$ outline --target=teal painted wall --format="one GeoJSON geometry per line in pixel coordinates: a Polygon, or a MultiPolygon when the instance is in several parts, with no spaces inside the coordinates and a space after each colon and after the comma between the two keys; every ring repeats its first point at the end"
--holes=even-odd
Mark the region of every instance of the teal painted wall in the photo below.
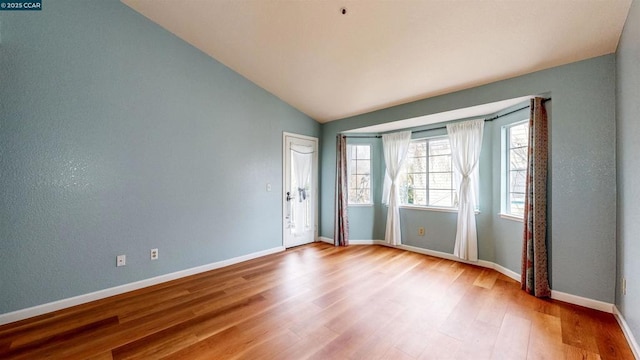
{"type": "MultiPolygon", "coordinates": [[[[499,215],[501,211],[502,175],[502,128],[506,125],[529,119],[530,113],[529,108],[498,118],[492,122],[492,127],[489,129],[491,145],[491,166],[493,177],[491,192],[492,196],[490,213],[492,218],[492,239],[494,243],[495,255],[495,262],[517,273],[521,273],[521,262],[520,260],[522,248],[523,222],[510,219],[503,218],[499,215]]],[[[502,111],[504,114],[528,105],[527,102],[502,111]]],[[[552,113],[552,105],[553,101],[549,101],[544,104],[549,114],[552,113]]]]}
{"type": "MultiPolygon", "coordinates": [[[[484,134],[480,165],[480,211],[476,215],[479,243],[479,255],[481,259],[498,263],[516,273],[520,273],[520,259],[522,230],[522,222],[501,218],[499,214],[501,210],[501,132],[504,125],[528,119],[530,112],[526,109],[499,118],[490,122],[485,122],[484,134]]],[[[447,253],[453,253],[456,231],[457,213],[402,207],[400,211],[403,243],[415,247],[447,253]],[[418,227],[425,227],[425,233],[422,237],[418,233],[418,227]]],[[[382,205],[378,193],[373,206],[363,207],[349,207],[350,235],[353,240],[384,239],[386,216],[386,206],[382,205]],[[373,233],[370,229],[377,229],[373,233]]],[[[374,161],[374,184],[382,184],[385,169],[380,139],[349,139],[354,143],[376,143],[378,147],[378,159],[374,161]]],[[[436,125],[413,128],[422,132],[412,134],[413,139],[434,137],[446,135],[446,130],[440,129],[441,125],[436,125]]],[[[488,116],[505,114],[528,105],[528,101],[488,116]]],[[[551,112],[552,102],[546,102],[547,110],[551,112]]]]}
{"type": "Polygon", "coordinates": [[[633,1],[620,41],[617,53],[617,141],[618,221],[618,270],[616,300],[616,305],[624,317],[636,340],[640,340],[640,243],[639,239],[640,229],[640,191],[639,187],[640,171],[640,98],[640,5],[639,1],[633,1]],[[626,295],[624,295],[621,288],[622,278],[627,278],[626,295]]]}
{"type": "MultiPolygon", "coordinates": [[[[383,184],[384,172],[384,163],[382,149],[382,142],[380,138],[347,138],[347,144],[369,144],[371,147],[371,181],[373,201],[373,205],[350,205],[348,208],[348,218],[357,226],[350,226],[350,239],[355,240],[364,240],[379,239],[384,237],[386,218],[386,208],[381,205],[381,201],[383,184]]],[[[371,134],[361,134],[366,136],[371,134]]],[[[332,234],[328,237],[333,238],[332,234]]]]}
{"type": "MultiPolygon", "coordinates": [[[[404,244],[421,248],[448,253],[453,253],[457,223],[457,213],[417,209],[406,207],[401,209],[401,226],[404,244]],[[425,227],[424,237],[418,234],[418,227],[425,227]]],[[[492,177],[491,173],[490,140],[488,136],[491,123],[485,121],[485,126],[480,161],[479,175],[480,197],[479,212],[476,216],[476,224],[478,232],[479,243],[478,254],[483,259],[493,261],[494,253],[492,235],[490,208],[491,200],[491,183],[492,177]]],[[[417,128],[413,130],[426,130],[430,128],[434,130],[411,134],[413,138],[426,138],[446,135],[446,130],[441,128],[441,123],[427,127],[417,128]]],[[[384,233],[380,240],[384,239],[384,233]]]]}
{"type": "Polygon", "coordinates": [[[318,136],[321,125],[115,0],[85,1],[45,1],[40,12],[0,12],[0,278],[0,314],[280,246],[281,242],[282,131],[318,136]],[[115,256],[127,254],[127,267],[115,268],[115,256]],[[149,261],[149,250],[158,247],[160,260],[149,261]],[[274,190],[266,193],[266,183],[271,183],[274,190]]]}
{"type": "MultiPolygon", "coordinates": [[[[553,99],[550,114],[550,216],[549,227],[551,282],[554,290],[612,303],[615,296],[616,253],[615,109],[615,55],[611,54],[458,92],[414,102],[328,123],[322,126],[321,199],[320,232],[322,236],[332,237],[335,170],[335,135],[339,132],[377,124],[447,111],[521,96],[552,93],[553,99]]],[[[484,231],[480,229],[480,259],[497,262],[519,273],[520,246],[504,248],[496,241],[507,242],[514,230],[508,228],[494,227],[496,213],[494,208],[488,218],[479,222],[491,228],[484,231]],[[503,240],[492,240],[494,235],[503,240]]],[[[447,230],[454,221],[450,218],[438,219],[419,215],[430,213],[423,210],[420,214],[411,214],[412,222],[427,221],[440,224],[445,221],[447,230]]],[[[444,235],[451,240],[449,244],[417,244],[442,251],[454,248],[452,234],[444,235]]],[[[490,184],[495,184],[497,174],[492,171],[490,184]]],[[[495,133],[497,125],[491,125],[490,132],[495,133]]],[[[350,222],[351,227],[357,227],[358,223],[350,222]]]]}

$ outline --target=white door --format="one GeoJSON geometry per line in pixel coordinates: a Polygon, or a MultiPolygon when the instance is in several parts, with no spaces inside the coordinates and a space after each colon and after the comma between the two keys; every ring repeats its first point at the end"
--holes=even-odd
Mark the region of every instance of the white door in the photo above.
{"type": "Polygon", "coordinates": [[[315,241],[317,229],[317,205],[318,153],[318,139],[316,138],[288,133],[284,133],[283,140],[284,169],[283,180],[283,245],[287,248],[309,243],[315,241]]]}

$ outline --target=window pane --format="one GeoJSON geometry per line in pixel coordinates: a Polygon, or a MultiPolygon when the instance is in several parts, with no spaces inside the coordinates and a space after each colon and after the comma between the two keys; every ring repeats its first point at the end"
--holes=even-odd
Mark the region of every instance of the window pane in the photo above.
{"type": "Polygon", "coordinates": [[[359,189],[356,196],[356,202],[358,203],[362,203],[367,204],[365,203],[370,203],[370,190],[368,189],[359,189]]]}
{"type": "Polygon", "coordinates": [[[452,189],[451,183],[452,173],[430,173],[429,176],[429,189],[452,189]]]}
{"type": "Polygon", "coordinates": [[[358,161],[356,167],[356,171],[354,171],[358,174],[369,174],[370,172],[370,161],[366,160],[364,161],[358,161]]]}
{"type": "Polygon", "coordinates": [[[410,173],[425,172],[426,168],[426,158],[424,157],[416,157],[414,158],[408,158],[404,170],[408,173],[410,173]]]}
{"type": "Polygon", "coordinates": [[[451,163],[451,155],[445,155],[443,156],[433,156],[429,158],[429,172],[452,172],[451,163]]]}
{"type": "Polygon", "coordinates": [[[440,140],[433,140],[429,141],[429,155],[440,155],[449,154],[451,153],[450,149],[449,140],[447,139],[444,139],[440,140]]]}
{"type": "Polygon", "coordinates": [[[426,156],[426,141],[420,141],[418,142],[414,142],[410,143],[410,145],[408,155],[412,157],[422,157],[426,156]]]}
{"type": "Polygon", "coordinates": [[[449,207],[453,206],[452,197],[453,199],[453,190],[429,190],[429,205],[438,206],[445,206],[449,207]]]}
{"type": "Polygon", "coordinates": [[[410,193],[410,198],[414,201],[410,204],[419,205],[426,205],[426,190],[423,190],[415,189],[411,192],[410,193]]]}
{"type": "Polygon", "coordinates": [[[356,169],[357,163],[357,161],[356,160],[352,160],[350,161],[349,162],[349,173],[351,174],[355,174],[357,173],[355,169],[356,169]]]}
{"type": "Polygon", "coordinates": [[[357,155],[356,146],[352,145],[347,145],[347,155],[348,159],[346,160],[353,160],[357,159],[357,155]]]}
{"type": "Polygon", "coordinates": [[[524,210],[524,194],[511,193],[510,214],[516,215],[523,216],[524,210]]]}
{"type": "Polygon", "coordinates": [[[425,189],[427,188],[426,175],[425,173],[418,173],[414,174],[407,174],[407,186],[419,189],[425,189]]]}
{"type": "Polygon", "coordinates": [[[509,158],[506,168],[507,193],[503,195],[506,196],[506,207],[503,211],[512,215],[519,216],[523,216],[523,211],[526,187],[526,174],[528,150],[528,139],[529,127],[528,122],[524,122],[506,128],[507,142],[504,146],[509,158]]]}
{"type": "Polygon", "coordinates": [[[357,182],[358,180],[357,188],[360,189],[367,189],[370,187],[369,184],[369,175],[367,174],[363,174],[365,175],[358,175],[358,177],[357,182]]]}
{"type": "Polygon", "coordinates": [[[353,189],[357,188],[358,180],[358,176],[355,174],[351,174],[350,178],[349,179],[349,189],[353,189]]]}
{"type": "Polygon", "coordinates": [[[399,179],[399,184],[402,203],[423,206],[432,205],[450,207],[454,206],[452,199],[453,195],[452,186],[452,171],[449,141],[447,138],[439,138],[413,141],[410,143],[406,165],[399,179]],[[430,196],[435,196],[435,201],[430,200],[430,196]]]}
{"type": "Polygon", "coordinates": [[[509,154],[510,162],[510,166],[512,170],[525,169],[527,165],[528,147],[518,148],[511,149],[509,154]]]}
{"type": "Polygon", "coordinates": [[[363,145],[359,146],[356,146],[356,151],[358,160],[359,159],[370,159],[370,150],[369,152],[370,147],[368,145],[362,146],[363,145]]]}
{"type": "Polygon", "coordinates": [[[510,192],[520,193],[524,194],[526,189],[525,190],[526,182],[526,171],[522,170],[523,171],[512,171],[510,174],[510,192]]]}
{"type": "Polygon", "coordinates": [[[524,147],[528,146],[528,123],[525,122],[519,125],[514,126],[510,128],[510,148],[519,147],[524,147]]]}
{"type": "Polygon", "coordinates": [[[370,180],[371,163],[370,158],[370,145],[348,145],[350,150],[351,158],[349,162],[349,173],[350,175],[348,181],[349,195],[348,202],[351,204],[371,204],[370,187],[371,187],[370,180]]]}
{"type": "Polygon", "coordinates": [[[352,188],[349,189],[348,198],[348,202],[351,203],[356,203],[356,189],[352,188]]]}

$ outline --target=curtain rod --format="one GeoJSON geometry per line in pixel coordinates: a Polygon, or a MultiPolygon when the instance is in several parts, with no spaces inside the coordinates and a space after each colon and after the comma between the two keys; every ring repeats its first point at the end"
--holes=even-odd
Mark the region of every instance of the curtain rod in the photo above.
{"type": "MultiPolygon", "coordinates": [[[[488,122],[493,121],[497,119],[517,112],[530,107],[529,105],[516,109],[511,111],[504,114],[494,116],[486,119],[483,121],[488,122]]],[[[446,126],[441,126],[439,127],[414,131],[411,133],[418,133],[442,129],[446,129],[446,126]]],[[[372,135],[368,136],[364,135],[362,136],[344,136],[347,138],[381,138],[381,135],[372,135]]],[[[552,100],[552,98],[543,98],[543,103],[547,102],[552,100]]]]}
{"type": "MultiPolygon", "coordinates": [[[[527,105],[522,107],[508,112],[503,114],[494,116],[486,119],[483,121],[487,122],[490,122],[502,117],[509,115],[528,108],[531,106],[527,105]]],[[[413,133],[417,133],[430,131],[435,130],[446,129],[446,126],[442,126],[440,127],[432,128],[428,129],[420,130],[412,132],[413,133]]],[[[551,98],[546,98],[544,99],[543,100],[543,104],[544,103],[551,100],[551,98]]]]}

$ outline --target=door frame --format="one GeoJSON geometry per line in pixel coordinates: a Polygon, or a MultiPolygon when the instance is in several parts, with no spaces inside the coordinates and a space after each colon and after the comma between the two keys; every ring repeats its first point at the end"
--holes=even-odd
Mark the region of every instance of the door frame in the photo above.
{"type": "Polygon", "coordinates": [[[287,132],[283,131],[282,142],[282,188],[281,197],[282,205],[281,209],[282,235],[282,247],[286,249],[285,236],[286,230],[286,225],[285,218],[287,202],[285,198],[286,190],[286,182],[287,170],[286,166],[287,146],[286,137],[294,137],[305,140],[313,141],[315,144],[315,149],[312,166],[312,182],[315,184],[313,197],[314,201],[314,221],[313,242],[317,242],[318,238],[319,216],[318,212],[319,206],[319,200],[318,196],[319,192],[319,169],[318,165],[319,153],[319,142],[318,138],[310,136],[287,132]]]}

